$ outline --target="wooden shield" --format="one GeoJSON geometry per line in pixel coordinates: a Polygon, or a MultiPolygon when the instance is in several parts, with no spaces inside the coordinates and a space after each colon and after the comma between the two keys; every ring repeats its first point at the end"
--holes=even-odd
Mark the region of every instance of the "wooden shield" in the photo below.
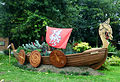
{"type": "Polygon", "coordinates": [[[59,67],[64,67],[66,63],[66,57],[63,52],[58,50],[55,50],[51,52],[50,57],[50,61],[54,66],[59,67]]]}
{"type": "Polygon", "coordinates": [[[20,50],[18,58],[19,59],[18,62],[23,65],[25,62],[26,56],[25,55],[25,51],[24,50],[20,50]]]}
{"type": "Polygon", "coordinates": [[[41,56],[39,51],[36,50],[32,51],[32,52],[29,59],[30,63],[33,67],[38,67],[40,65],[41,61],[41,56]]]}

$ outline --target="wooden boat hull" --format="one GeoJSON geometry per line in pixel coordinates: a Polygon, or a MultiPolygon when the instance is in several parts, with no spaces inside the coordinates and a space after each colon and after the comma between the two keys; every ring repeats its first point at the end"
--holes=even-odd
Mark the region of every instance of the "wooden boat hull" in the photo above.
{"type": "MultiPolygon", "coordinates": [[[[95,49],[86,51],[82,53],[78,53],[74,54],[66,55],[66,58],[67,62],[65,66],[88,66],[94,69],[96,69],[100,68],[105,61],[107,57],[107,48],[97,48],[95,49]]],[[[40,63],[44,64],[51,65],[51,64],[49,56],[42,56],[42,62],[40,63]]]]}

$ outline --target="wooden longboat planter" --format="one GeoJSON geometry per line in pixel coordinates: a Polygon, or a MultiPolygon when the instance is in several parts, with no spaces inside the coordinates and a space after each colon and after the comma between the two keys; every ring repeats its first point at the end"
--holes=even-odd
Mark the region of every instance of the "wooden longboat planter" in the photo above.
{"type": "Polygon", "coordinates": [[[40,52],[36,51],[36,50],[30,53],[26,57],[24,50],[20,50],[19,54],[18,52],[17,54],[13,44],[11,44],[14,54],[16,58],[20,64],[24,64],[26,62],[30,62],[30,63],[33,67],[37,67],[41,64],[51,65],[51,64],[57,67],[72,66],[88,66],[94,69],[96,69],[100,68],[105,61],[107,57],[107,52],[108,54],[107,48],[109,44],[109,42],[105,39],[108,38],[111,40],[112,40],[112,30],[109,24],[110,20],[109,18],[108,20],[101,24],[100,23],[99,34],[100,36],[103,44],[103,48],[94,48],[89,50],[83,51],[85,52],[80,53],[65,55],[64,54],[62,51],[57,50],[53,50],[50,54],[50,56],[42,56],[41,57],[40,52]]]}
{"type": "MultiPolygon", "coordinates": [[[[97,48],[99,49],[89,50],[82,53],[71,54],[69,55],[65,55],[66,57],[66,61],[64,60],[62,60],[62,56],[59,56],[59,52],[57,56],[59,57],[60,61],[63,61],[67,63],[63,64],[65,63],[61,64],[64,66],[88,66],[94,69],[96,69],[100,68],[105,61],[107,57],[107,48],[97,48]]],[[[30,55],[25,58],[22,59],[22,58],[19,57],[17,60],[18,60],[20,64],[24,64],[26,62],[24,61],[29,62],[34,65],[31,66],[36,67],[37,67],[41,64],[48,65],[52,65],[52,63],[50,60],[50,56],[45,56],[37,57],[39,56],[34,54],[34,58],[37,58],[35,59],[31,58],[30,60],[30,55]],[[27,60],[23,60],[25,59],[27,60]],[[40,60],[41,58],[41,62],[40,60]]],[[[15,56],[18,55],[20,56],[18,52],[17,54],[15,50],[14,49],[14,54],[15,56]]],[[[53,63],[55,63],[56,61],[56,65],[57,63],[58,65],[57,60],[54,62],[53,63]]],[[[55,66],[57,67],[61,66],[60,64],[59,66],[55,66]]],[[[26,56],[21,56],[24,57],[25,57],[26,56]]],[[[59,50],[54,50],[57,51],[59,50]]]]}

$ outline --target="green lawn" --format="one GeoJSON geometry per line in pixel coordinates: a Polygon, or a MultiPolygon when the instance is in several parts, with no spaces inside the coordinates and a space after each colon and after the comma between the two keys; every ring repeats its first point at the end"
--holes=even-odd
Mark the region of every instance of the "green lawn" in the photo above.
{"type": "Polygon", "coordinates": [[[9,57],[5,55],[0,54],[0,80],[3,79],[6,81],[4,82],[119,82],[120,80],[120,66],[111,66],[110,65],[109,70],[105,70],[103,71],[97,70],[100,72],[105,74],[101,76],[85,76],[69,75],[58,74],[52,73],[48,73],[38,72],[25,70],[20,68],[15,65],[17,61],[16,60],[14,57],[11,57],[11,63],[9,63],[9,57]]]}

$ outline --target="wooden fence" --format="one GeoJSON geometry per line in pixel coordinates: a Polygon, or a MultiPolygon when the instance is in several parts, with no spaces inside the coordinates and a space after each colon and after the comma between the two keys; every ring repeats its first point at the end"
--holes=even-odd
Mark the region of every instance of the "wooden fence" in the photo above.
{"type": "Polygon", "coordinates": [[[9,39],[8,38],[4,38],[0,37],[0,51],[7,49],[7,47],[9,43],[9,39]]]}

